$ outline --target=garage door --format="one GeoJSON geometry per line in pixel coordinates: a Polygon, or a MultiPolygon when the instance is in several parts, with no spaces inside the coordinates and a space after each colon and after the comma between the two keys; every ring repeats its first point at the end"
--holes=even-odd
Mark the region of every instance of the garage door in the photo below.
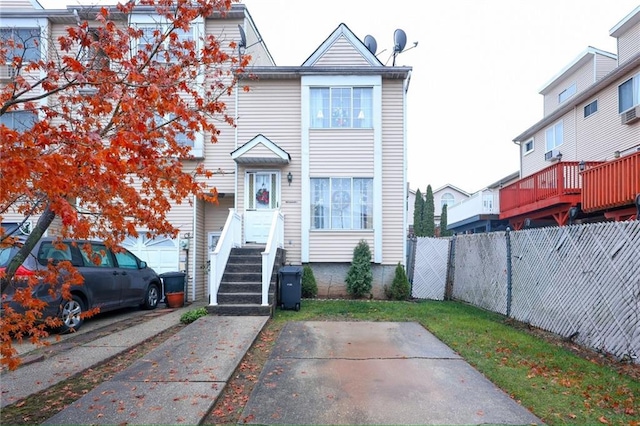
{"type": "Polygon", "coordinates": [[[159,274],[166,272],[170,272],[179,271],[179,249],[178,240],[160,236],[153,238],[147,237],[147,232],[141,232],[137,238],[129,236],[123,241],[123,246],[144,261],[159,274]]]}

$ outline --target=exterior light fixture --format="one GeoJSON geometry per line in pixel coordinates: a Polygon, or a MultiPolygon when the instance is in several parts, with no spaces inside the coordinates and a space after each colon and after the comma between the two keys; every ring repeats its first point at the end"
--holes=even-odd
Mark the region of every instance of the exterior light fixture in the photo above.
{"type": "Polygon", "coordinates": [[[290,186],[292,182],[293,178],[292,174],[290,171],[287,175],[287,181],[289,185],[290,186]]]}
{"type": "Polygon", "coordinates": [[[585,161],[583,160],[579,162],[579,171],[581,172],[585,170],[585,161]]]}

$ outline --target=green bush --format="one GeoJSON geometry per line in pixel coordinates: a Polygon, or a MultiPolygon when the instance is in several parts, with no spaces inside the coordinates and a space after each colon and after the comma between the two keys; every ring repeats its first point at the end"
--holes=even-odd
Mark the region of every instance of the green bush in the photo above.
{"type": "Polygon", "coordinates": [[[411,289],[404,267],[398,262],[396,267],[393,281],[390,287],[385,286],[385,294],[388,299],[395,300],[406,300],[410,297],[411,289]]]}
{"type": "Polygon", "coordinates": [[[301,284],[302,298],[316,298],[318,291],[318,289],[314,274],[312,269],[309,265],[305,265],[303,268],[302,280],[301,284]]]}
{"type": "Polygon", "coordinates": [[[353,296],[358,297],[362,297],[371,292],[373,277],[371,263],[371,252],[368,243],[362,239],[354,249],[352,264],[347,273],[346,280],[347,288],[347,292],[353,296]]]}
{"type": "Polygon", "coordinates": [[[180,321],[185,324],[188,324],[193,322],[199,318],[208,315],[208,310],[204,307],[200,307],[202,308],[193,309],[182,314],[180,321]]]}

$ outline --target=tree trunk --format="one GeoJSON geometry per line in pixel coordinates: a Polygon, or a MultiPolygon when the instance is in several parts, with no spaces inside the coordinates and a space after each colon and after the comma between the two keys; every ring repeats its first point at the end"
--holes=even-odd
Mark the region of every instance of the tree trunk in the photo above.
{"type": "Polygon", "coordinates": [[[48,204],[40,217],[37,223],[18,252],[6,267],[5,276],[1,281],[1,292],[4,293],[6,288],[14,277],[17,270],[27,258],[38,241],[40,240],[57,215],[50,209],[50,205],[48,204]]]}

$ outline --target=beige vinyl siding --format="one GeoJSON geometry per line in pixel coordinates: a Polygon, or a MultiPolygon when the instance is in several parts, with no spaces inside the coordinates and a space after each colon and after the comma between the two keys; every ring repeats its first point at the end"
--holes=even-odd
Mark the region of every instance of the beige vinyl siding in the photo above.
{"type": "MultiPolygon", "coordinates": [[[[595,81],[598,81],[617,67],[617,60],[612,58],[601,55],[595,55],[596,67],[596,74],[595,81]]],[[[588,82],[586,87],[588,87],[589,83],[588,82]]]]}
{"type": "Polygon", "coordinates": [[[13,9],[30,10],[42,10],[42,7],[37,7],[34,3],[36,1],[24,0],[0,0],[0,9],[5,10],[13,9]]]}
{"type": "Polygon", "coordinates": [[[287,262],[300,264],[301,258],[301,207],[300,203],[301,181],[301,97],[299,80],[265,80],[250,81],[250,92],[239,92],[238,146],[242,146],[260,133],[289,154],[291,159],[288,165],[261,166],[257,167],[248,166],[239,167],[237,203],[239,213],[244,211],[244,196],[245,174],[247,170],[279,170],[281,174],[281,211],[285,218],[285,248],[287,252],[287,262]],[[286,174],[292,172],[293,180],[290,186],[286,179],[286,174]]]}
{"type": "MultiPolygon", "coordinates": [[[[272,59],[266,50],[259,36],[255,27],[251,23],[249,19],[245,19],[245,24],[243,28],[245,32],[247,46],[251,46],[246,49],[245,54],[250,55],[252,65],[257,66],[271,66],[275,65],[272,60],[272,59]]],[[[227,29],[226,32],[231,32],[233,37],[236,37],[234,31],[238,32],[238,40],[239,38],[239,31],[236,25],[227,29]]]]}
{"type": "Polygon", "coordinates": [[[259,143],[249,150],[244,154],[243,153],[243,158],[266,158],[275,159],[279,158],[275,153],[263,144],[259,143]]]}
{"type": "Polygon", "coordinates": [[[310,163],[309,170],[311,178],[318,177],[373,177],[374,146],[373,135],[373,130],[367,129],[355,129],[341,130],[326,129],[320,130],[314,129],[310,131],[309,144],[310,163]]]}
{"type": "MultiPolygon", "coordinates": [[[[309,259],[311,263],[316,262],[351,262],[353,259],[353,250],[361,240],[366,240],[373,254],[374,243],[373,239],[374,235],[372,231],[343,231],[339,232],[323,231],[311,231],[309,237],[309,241],[311,249],[309,259]]],[[[287,262],[290,260],[287,252],[287,262]]]]}
{"type": "Polygon", "coordinates": [[[578,161],[582,159],[595,160],[613,160],[615,151],[624,151],[640,145],[640,126],[637,122],[630,125],[621,124],[621,120],[618,111],[618,86],[640,71],[640,68],[618,80],[613,84],[600,91],[598,95],[598,112],[584,119],[584,104],[578,108],[577,121],[577,136],[580,141],[576,157],[578,161]]]}
{"type": "Polygon", "coordinates": [[[382,264],[394,264],[398,262],[405,263],[403,256],[406,236],[404,226],[405,184],[404,180],[405,158],[404,144],[403,97],[403,80],[383,80],[382,93],[382,209],[383,217],[373,219],[378,220],[382,219],[382,264]]]}
{"type": "Polygon", "coordinates": [[[638,22],[618,38],[618,60],[620,65],[625,62],[629,59],[636,55],[640,52],[640,22],[638,22]]]}
{"type": "Polygon", "coordinates": [[[576,94],[582,91],[594,83],[594,61],[589,61],[588,63],[582,66],[573,73],[557,81],[544,97],[544,115],[547,116],[561,106],[565,105],[566,103],[571,102],[571,98],[575,97],[575,94],[563,102],[559,103],[559,94],[575,83],[576,85],[576,94]]]}
{"type": "Polygon", "coordinates": [[[344,36],[340,36],[331,47],[314,65],[321,66],[338,66],[342,67],[347,66],[369,66],[369,64],[349,41],[344,36]]]}

